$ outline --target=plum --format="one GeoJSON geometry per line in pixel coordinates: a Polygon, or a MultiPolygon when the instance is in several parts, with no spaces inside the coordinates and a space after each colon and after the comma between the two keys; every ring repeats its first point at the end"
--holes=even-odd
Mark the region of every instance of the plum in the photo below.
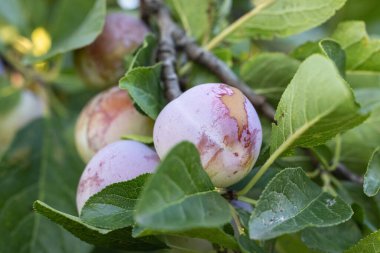
{"type": "Polygon", "coordinates": [[[88,162],[96,152],[108,144],[120,139],[122,135],[134,134],[139,135],[151,136],[153,131],[153,121],[148,117],[143,115],[136,110],[131,99],[126,91],[122,90],[117,87],[114,87],[100,93],[91,100],[82,111],[77,121],[75,132],[75,136],[76,146],[79,153],[84,161],[88,162]]]}
{"type": "Polygon", "coordinates": [[[227,187],[237,182],[247,175],[252,168],[259,154],[262,140],[262,131],[260,121],[254,108],[248,99],[237,89],[224,84],[216,83],[210,83],[195,86],[187,91],[167,105],[160,113],[155,123],[153,134],[155,148],[160,158],[163,158],[170,149],[179,142],[186,140],[193,143],[197,146],[204,169],[208,174],[211,180],[216,187],[227,187]]]}
{"type": "Polygon", "coordinates": [[[14,137],[18,130],[25,126],[33,120],[43,116],[45,112],[46,108],[45,104],[41,98],[41,97],[37,95],[31,91],[27,90],[23,90],[20,95],[20,99],[17,105],[9,111],[4,114],[0,115],[0,155],[10,143],[14,137]]]}
{"type": "Polygon", "coordinates": [[[154,171],[159,162],[159,158],[153,150],[144,144],[135,141],[123,140],[109,144],[99,151],[90,161],[83,172],[78,185],[76,200],[78,212],[80,213],[86,201],[92,196],[111,184],[130,180],[135,178],[142,174],[155,172],[154,171]]]}
{"type": "Polygon", "coordinates": [[[76,51],[74,57],[76,68],[84,81],[88,86],[96,88],[105,88],[115,84],[124,75],[125,71],[124,60],[125,56],[131,53],[141,45],[145,36],[148,32],[148,29],[142,21],[132,16],[117,12],[115,13],[111,13],[106,16],[105,24],[102,32],[93,43],[76,51]]]}

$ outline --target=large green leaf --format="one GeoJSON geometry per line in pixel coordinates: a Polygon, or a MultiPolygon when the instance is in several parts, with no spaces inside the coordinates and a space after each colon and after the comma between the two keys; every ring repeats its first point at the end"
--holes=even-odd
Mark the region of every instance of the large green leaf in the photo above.
{"type": "Polygon", "coordinates": [[[342,199],[347,203],[352,206],[355,212],[353,219],[360,225],[364,228],[363,232],[371,231],[375,231],[377,227],[380,227],[380,211],[379,207],[375,198],[371,198],[365,195],[363,191],[363,186],[358,184],[346,181],[343,181],[339,187],[337,188],[337,192],[342,199]]]}
{"type": "Polygon", "coordinates": [[[193,37],[199,39],[204,36],[211,31],[212,20],[210,20],[209,13],[210,8],[212,5],[213,0],[193,0],[190,5],[187,0],[170,0],[166,2],[169,4],[184,28],[188,35],[193,37]]]}
{"type": "MultiPolygon", "coordinates": [[[[52,221],[60,225],[74,235],[82,240],[97,246],[112,248],[134,250],[151,250],[165,248],[165,245],[154,237],[148,237],[136,239],[132,237],[132,227],[128,227],[123,229],[111,230],[98,228],[85,223],[77,217],[56,210],[41,201],[36,201],[33,206],[36,211],[50,219],[52,221]]],[[[52,253],[57,251],[48,251],[52,253]]]]}
{"type": "Polygon", "coordinates": [[[335,226],[324,228],[308,228],[302,231],[302,239],[305,244],[310,248],[318,250],[329,253],[339,253],[352,246],[362,237],[361,232],[357,225],[351,220],[344,223],[335,226]]]}
{"type": "Polygon", "coordinates": [[[346,51],[347,59],[346,70],[355,70],[380,71],[380,40],[371,40],[368,35],[366,31],[364,22],[356,21],[350,21],[346,22],[340,23],[335,31],[332,35],[332,38],[336,40],[346,51]]]}
{"type": "Polygon", "coordinates": [[[360,107],[355,101],[353,93],[349,86],[342,78],[333,62],[321,55],[312,55],[303,62],[299,68],[293,79],[283,94],[277,108],[275,117],[277,124],[273,126],[271,140],[271,153],[275,152],[277,156],[286,151],[298,146],[305,147],[310,147],[317,146],[324,143],[339,133],[347,130],[359,124],[365,120],[367,116],[359,111],[360,107]]]}
{"type": "Polygon", "coordinates": [[[349,219],[353,213],[350,207],[340,197],[334,197],[327,193],[322,191],[322,189],[308,178],[301,168],[296,169],[286,169],[282,171],[273,178],[267,186],[260,197],[250,219],[249,228],[250,238],[264,240],[274,238],[283,234],[296,232],[308,227],[326,227],[339,224],[349,219]]]}
{"type": "Polygon", "coordinates": [[[30,57],[25,60],[28,62],[33,62],[47,59],[58,54],[64,53],[87,45],[94,41],[101,32],[104,24],[106,12],[106,1],[102,0],[98,0],[94,1],[90,0],[78,1],[74,3],[70,0],[60,0],[54,4],[54,8],[50,7],[53,11],[51,20],[47,20],[45,26],[52,39],[52,46],[47,53],[39,57],[30,57]]]}
{"type": "Polygon", "coordinates": [[[262,53],[249,60],[242,65],[240,72],[241,78],[258,94],[263,95],[276,105],[280,99],[282,94],[298,69],[300,62],[284,54],[278,53],[262,53]]]}
{"type": "Polygon", "coordinates": [[[371,112],[370,117],[361,125],[353,129],[342,135],[342,144],[341,161],[345,163],[350,169],[360,173],[364,173],[371,154],[378,145],[379,147],[380,139],[379,128],[380,116],[380,40],[370,39],[365,29],[364,22],[352,21],[341,23],[337,28],[332,37],[340,43],[346,51],[347,59],[347,79],[354,89],[355,94],[364,111],[371,112]]]}
{"type": "Polygon", "coordinates": [[[367,95],[361,93],[360,102],[365,100],[369,102],[373,101],[375,104],[371,103],[371,104],[362,103],[364,108],[371,108],[375,105],[375,109],[372,109],[370,117],[362,124],[355,128],[348,131],[341,136],[342,144],[341,161],[352,170],[353,170],[359,173],[364,173],[367,167],[368,162],[371,155],[375,149],[379,146],[380,140],[380,131],[379,127],[380,123],[380,106],[376,105],[380,100],[380,93],[370,89],[366,91],[367,95]],[[373,96],[376,95],[375,99],[367,99],[373,96]]]}
{"type": "Polygon", "coordinates": [[[54,119],[43,119],[35,121],[19,133],[9,150],[5,153],[0,162],[0,225],[0,252],[4,253],[25,252],[31,253],[50,252],[63,253],[68,251],[82,253],[88,252],[92,248],[71,235],[51,222],[34,214],[31,207],[34,200],[41,199],[69,213],[76,213],[75,200],[76,189],[79,177],[84,165],[76,153],[72,138],[67,138],[66,131],[71,128],[67,121],[63,125],[62,120],[54,119]]]}
{"type": "Polygon", "coordinates": [[[345,253],[376,253],[380,252],[380,230],[377,231],[369,235],[362,239],[354,246],[344,252],[345,253]]]}
{"type": "Polygon", "coordinates": [[[378,192],[380,189],[380,148],[377,148],[373,153],[370,159],[368,164],[367,171],[364,177],[364,186],[363,184],[365,194],[368,196],[375,196],[378,192]]]}
{"type": "MultiPolygon", "coordinates": [[[[239,21],[239,25],[230,37],[234,39],[240,39],[248,37],[266,39],[270,39],[276,36],[283,37],[299,33],[320,25],[334,15],[336,11],[342,7],[347,0],[274,0],[274,3],[260,11],[257,16],[254,9],[250,12],[245,14],[239,21]]],[[[258,4],[265,2],[269,0],[256,0],[255,3],[258,4]]]]}
{"type": "Polygon", "coordinates": [[[134,225],[133,215],[135,210],[135,204],[137,203],[138,197],[143,187],[148,175],[143,175],[129,181],[112,184],[90,198],[85,204],[81,212],[80,218],[86,223],[95,227],[114,230],[134,225]]]}
{"type": "Polygon", "coordinates": [[[143,44],[137,49],[135,53],[127,58],[128,64],[128,71],[132,70],[134,68],[139,67],[150,66],[154,64],[155,62],[155,52],[157,48],[157,41],[156,37],[152,34],[148,34],[145,38],[143,44]]]}
{"type": "Polygon", "coordinates": [[[118,86],[122,89],[126,89],[130,95],[136,103],[147,115],[153,119],[156,119],[159,113],[165,105],[165,99],[163,95],[163,91],[160,85],[161,68],[161,64],[157,64],[149,67],[138,67],[131,70],[120,81],[118,86]]]}
{"type": "Polygon", "coordinates": [[[221,230],[221,227],[229,222],[231,218],[230,209],[228,203],[217,193],[208,176],[202,168],[198,152],[195,146],[188,142],[182,142],[173,148],[159,166],[155,174],[150,177],[144,188],[139,201],[136,206],[135,219],[139,229],[135,235],[156,234],[167,233],[171,234],[176,233],[187,236],[208,239],[216,243],[223,244],[230,248],[234,244],[230,237],[221,230]]]}

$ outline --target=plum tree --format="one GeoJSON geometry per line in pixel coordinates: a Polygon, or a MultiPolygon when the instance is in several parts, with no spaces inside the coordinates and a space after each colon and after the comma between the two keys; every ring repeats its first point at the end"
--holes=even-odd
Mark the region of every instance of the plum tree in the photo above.
{"type": "Polygon", "coordinates": [[[21,92],[19,101],[17,105],[9,111],[3,115],[0,115],[0,154],[5,150],[14,137],[18,130],[25,126],[33,120],[43,116],[45,109],[45,105],[42,99],[31,91],[27,90],[20,91],[21,92]]]}
{"type": "Polygon", "coordinates": [[[153,121],[148,117],[143,115],[136,110],[131,99],[128,95],[126,91],[122,90],[117,87],[114,87],[100,93],[91,100],[83,109],[77,121],[75,133],[76,146],[79,153],[84,161],[88,162],[96,152],[108,144],[120,139],[122,135],[132,134],[143,135],[151,135],[153,130],[153,121]]]}
{"type": "Polygon", "coordinates": [[[145,36],[148,32],[148,29],[142,21],[132,16],[129,16],[123,13],[109,13],[106,18],[104,27],[102,32],[93,43],[76,51],[74,59],[76,67],[85,83],[90,87],[103,88],[113,85],[122,77],[125,72],[124,59],[126,55],[133,52],[143,41],[145,36]]]}
{"type": "Polygon", "coordinates": [[[159,158],[153,150],[144,144],[135,141],[123,140],[109,144],[98,152],[96,154],[87,165],[81,176],[77,190],[76,200],[78,212],[80,213],[82,208],[87,200],[92,196],[106,187],[111,184],[123,181],[127,181],[146,173],[152,173],[155,169],[159,162],[159,158]]]}
{"type": "Polygon", "coordinates": [[[196,145],[200,154],[202,163],[209,176],[216,187],[226,187],[235,183],[244,177],[251,169],[259,154],[262,140],[262,131],[260,121],[254,108],[247,98],[237,89],[224,84],[210,83],[193,87],[171,102],[162,110],[158,117],[154,126],[154,144],[158,154],[161,158],[177,143],[184,140],[188,140],[196,145]]]}

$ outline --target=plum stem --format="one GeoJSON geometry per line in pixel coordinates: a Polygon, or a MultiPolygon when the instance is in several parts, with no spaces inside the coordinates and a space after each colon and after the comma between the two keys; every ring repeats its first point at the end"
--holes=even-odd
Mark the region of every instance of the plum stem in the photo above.
{"type": "Polygon", "coordinates": [[[257,200],[249,198],[249,197],[244,196],[240,196],[239,195],[238,200],[240,200],[244,202],[248,203],[254,206],[258,205],[257,204],[257,200]]]}
{"type": "Polygon", "coordinates": [[[240,221],[239,215],[237,213],[234,207],[230,204],[229,205],[230,209],[232,218],[235,224],[239,234],[240,235],[244,234],[244,229],[240,221]]]}

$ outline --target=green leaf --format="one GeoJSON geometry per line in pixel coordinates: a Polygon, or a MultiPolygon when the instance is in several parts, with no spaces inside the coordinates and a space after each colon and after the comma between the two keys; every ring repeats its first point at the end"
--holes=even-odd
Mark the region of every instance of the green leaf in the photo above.
{"type": "Polygon", "coordinates": [[[352,207],[355,212],[353,219],[366,230],[362,231],[365,233],[367,229],[367,231],[375,231],[380,225],[380,210],[375,198],[371,198],[365,195],[363,191],[363,186],[358,184],[346,181],[342,181],[341,186],[337,188],[337,192],[339,196],[343,198],[345,202],[352,206],[352,207]]]}
{"type": "Polygon", "coordinates": [[[278,53],[262,53],[244,63],[241,68],[240,73],[241,78],[258,94],[263,95],[275,104],[277,104],[282,94],[298,69],[300,62],[284,54],[278,53]]]}
{"type": "Polygon", "coordinates": [[[364,186],[363,184],[364,192],[365,194],[370,197],[374,196],[379,192],[380,186],[380,148],[377,148],[373,153],[370,159],[368,164],[367,171],[364,177],[364,186]]]}
{"type": "Polygon", "coordinates": [[[2,115],[6,114],[16,107],[20,101],[21,94],[21,90],[13,87],[9,85],[0,85],[0,119],[2,115]]]}
{"type": "Polygon", "coordinates": [[[153,65],[155,61],[155,51],[157,47],[157,40],[154,34],[148,34],[145,38],[143,43],[137,50],[130,60],[130,61],[127,73],[134,68],[138,67],[142,67],[149,66],[153,65]]]}
{"type": "Polygon", "coordinates": [[[171,252],[186,253],[211,252],[209,253],[213,252],[213,245],[208,241],[201,239],[185,237],[177,236],[167,235],[161,237],[168,247],[169,247],[173,250],[171,252]]]}
{"type": "Polygon", "coordinates": [[[25,252],[47,252],[64,253],[68,251],[72,252],[85,253],[91,249],[90,245],[85,244],[51,222],[34,214],[31,207],[34,200],[41,199],[69,213],[76,213],[75,200],[76,189],[79,177],[84,165],[76,153],[71,132],[70,136],[66,136],[68,130],[73,128],[67,119],[49,118],[35,121],[19,132],[10,148],[0,159],[0,225],[0,252],[4,253],[25,252]]]}
{"type": "Polygon", "coordinates": [[[347,74],[346,78],[347,80],[354,89],[356,88],[369,87],[380,87],[380,73],[371,71],[348,71],[347,74]]]}
{"type": "Polygon", "coordinates": [[[358,173],[364,173],[366,169],[371,155],[375,149],[379,146],[380,140],[380,131],[379,127],[380,123],[380,106],[371,112],[370,116],[364,123],[357,127],[341,135],[342,144],[341,161],[352,170],[358,173]]]}
{"type": "Polygon", "coordinates": [[[309,249],[306,246],[301,240],[300,236],[297,234],[292,234],[288,235],[284,235],[280,237],[276,238],[276,252],[281,253],[293,253],[297,252],[308,253],[316,253],[316,252],[309,249]]]}
{"type": "Polygon", "coordinates": [[[33,206],[36,211],[48,218],[52,221],[60,225],[74,235],[82,240],[97,246],[112,248],[132,250],[151,250],[165,248],[165,245],[155,238],[151,237],[137,238],[139,239],[132,238],[132,228],[128,227],[123,229],[114,230],[102,229],[86,224],[77,217],[58,211],[40,201],[36,201],[33,206]]]}
{"type": "Polygon", "coordinates": [[[329,253],[339,253],[352,246],[361,238],[361,232],[357,225],[351,220],[344,223],[335,226],[324,228],[308,228],[302,231],[302,241],[310,248],[329,253]]]}
{"type": "Polygon", "coordinates": [[[347,78],[349,79],[354,89],[357,100],[362,105],[362,111],[371,113],[368,119],[362,124],[353,129],[352,129],[341,135],[342,144],[341,157],[341,161],[349,168],[360,174],[364,174],[367,168],[369,158],[375,149],[379,146],[380,140],[380,132],[379,128],[380,120],[380,73],[376,74],[373,72],[355,71],[355,76],[353,80],[352,72],[348,72],[347,78]]]}
{"type": "Polygon", "coordinates": [[[238,240],[240,249],[242,253],[265,253],[265,251],[254,241],[249,239],[249,237],[245,235],[241,235],[238,240]]]}
{"type": "Polygon", "coordinates": [[[380,71],[380,40],[371,40],[368,35],[366,31],[364,22],[356,21],[347,21],[339,24],[337,28],[331,37],[339,43],[346,52],[347,58],[346,70],[355,70],[380,71]]]}
{"type": "Polygon", "coordinates": [[[298,168],[291,168],[283,170],[272,179],[263,192],[253,212],[250,220],[249,229],[250,237],[253,239],[267,240],[283,234],[296,232],[308,227],[326,227],[339,224],[349,219],[353,213],[350,207],[339,197],[334,197],[327,193],[323,192],[321,188],[309,179],[302,169],[298,168]]]}
{"type": "Polygon", "coordinates": [[[271,145],[271,152],[278,156],[284,152],[295,147],[311,147],[323,144],[340,132],[345,131],[359,124],[368,117],[359,111],[360,107],[355,101],[352,91],[346,82],[342,79],[333,62],[321,55],[312,55],[301,64],[293,79],[283,94],[277,108],[275,117],[277,124],[272,126],[271,145]]]}
{"type": "Polygon", "coordinates": [[[121,139],[128,140],[132,140],[140,142],[146,144],[153,144],[153,137],[151,136],[134,135],[126,135],[121,137],[123,138],[121,139]]]}
{"type": "Polygon", "coordinates": [[[94,1],[90,0],[85,0],[79,1],[74,4],[69,0],[60,0],[62,1],[56,2],[52,14],[51,13],[52,20],[48,20],[46,26],[47,30],[51,37],[52,41],[52,47],[47,53],[39,57],[34,57],[30,56],[24,60],[28,63],[45,60],[49,58],[87,45],[94,41],[101,32],[104,24],[106,12],[106,1],[102,0],[98,0],[94,1]]]}
{"type": "MultiPolygon", "coordinates": [[[[234,39],[242,39],[247,37],[265,39],[271,39],[274,37],[283,37],[293,35],[308,30],[321,24],[334,15],[336,11],[342,7],[347,0],[277,0],[274,3],[265,8],[255,15],[255,8],[250,12],[245,14],[239,21],[239,25],[235,32],[234,31],[230,37],[234,39]]],[[[268,2],[268,0],[258,0],[254,1],[257,5],[268,2]]]]}
{"type": "Polygon", "coordinates": [[[340,73],[344,78],[345,76],[346,56],[344,51],[338,43],[332,40],[331,40],[326,39],[319,42],[319,46],[324,54],[328,57],[334,62],[340,73]]]}
{"type": "Polygon", "coordinates": [[[131,180],[110,185],[98,193],[92,196],[85,204],[81,212],[80,219],[84,222],[95,227],[114,230],[131,226],[134,224],[133,216],[138,197],[143,187],[145,182],[149,175],[146,174],[131,180]]]}
{"type": "Polygon", "coordinates": [[[133,69],[126,74],[119,82],[119,87],[122,89],[126,89],[135,102],[147,115],[153,119],[156,119],[159,113],[165,105],[165,99],[163,95],[163,91],[160,85],[161,68],[161,64],[159,63],[155,65],[150,67],[138,67],[133,69]]]}
{"type": "Polygon", "coordinates": [[[230,247],[235,247],[233,240],[219,228],[228,223],[231,218],[230,209],[228,203],[217,193],[208,176],[201,165],[199,154],[195,146],[188,142],[182,142],[173,148],[159,166],[155,174],[152,175],[146,184],[141,194],[141,198],[136,207],[135,220],[140,229],[134,233],[138,236],[149,234],[158,234],[167,233],[207,239],[220,244],[230,247]]]}
{"type": "Polygon", "coordinates": [[[359,253],[357,252],[364,253],[378,253],[380,250],[380,230],[377,231],[369,235],[362,239],[355,245],[349,249],[343,252],[346,253],[359,253]]]}
{"type": "Polygon", "coordinates": [[[212,23],[209,19],[208,13],[212,0],[193,0],[190,5],[187,0],[169,0],[168,3],[172,8],[177,17],[180,21],[185,30],[189,36],[193,37],[198,40],[208,32],[210,32],[212,23]]]}
{"type": "Polygon", "coordinates": [[[332,60],[335,64],[343,78],[346,74],[345,66],[346,68],[346,57],[345,52],[342,48],[339,43],[331,39],[324,39],[318,42],[308,42],[296,48],[291,54],[291,56],[299,60],[304,60],[313,54],[317,54],[318,53],[326,56],[332,60]]]}

